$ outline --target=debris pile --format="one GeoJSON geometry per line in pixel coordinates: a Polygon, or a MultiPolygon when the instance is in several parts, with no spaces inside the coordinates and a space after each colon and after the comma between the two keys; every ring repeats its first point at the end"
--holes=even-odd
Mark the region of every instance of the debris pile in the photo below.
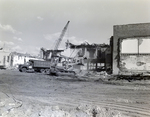
{"type": "Polygon", "coordinates": [[[106,79],[110,78],[110,74],[109,76],[105,71],[100,72],[92,71],[85,71],[81,70],[76,73],[77,75],[76,74],[77,78],[82,79],[89,81],[89,80],[93,81],[101,79],[106,79]]]}

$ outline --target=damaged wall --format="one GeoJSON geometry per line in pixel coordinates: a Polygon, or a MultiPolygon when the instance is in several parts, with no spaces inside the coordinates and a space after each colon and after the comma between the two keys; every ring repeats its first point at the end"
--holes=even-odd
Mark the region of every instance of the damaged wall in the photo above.
{"type": "Polygon", "coordinates": [[[149,47],[150,41],[150,23],[144,23],[142,24],[136,24],[122,25],[118,25],[114,26],[114,30],[113,47],[113,54],[112,52],[113,60],[113,74],[116,75],[121,74],[119,75],[124,75],[148,72],[150,71],[150,45],[149,47]]]}
{"type": "Polygon", "coordinates": [[[82,69],[85,70],[89,70],[87,71],[91,70],[94,70],[99,71],[97,70],[101,71],[101,68],[106,65],[104,65],[105,63],[105,53],[106,49],[110,46],[102,47],[98,46],[98,47],[96,46],[91,48],[87,47],[85,47],[78,49],[80,50],[76,57],[76,59],[80,61],[82,63],[83,63],[82,69]]]}
{"type": "MultiPolygon", "coordinates": [[[[83,70],[87,70],[87,71],[91,70],[94,71],[92,70],[96,71],[94,70],[99,71],[104,70],[105,62],[105,52],[107,49],[108,48],[111,46],[107,44],[102,43],[104,44],[93,44],[83,43],[79,45],[75,45],[71,43],[69,43],[69,48],[74,50],[73,51],[75,54],[75,50],[78,50],[75,55],[74,58],[76,62],[79,65],[83,65],[80,68],[83,70]]],[[[71,54],[72,56],[72,53],[71,54]]]]}

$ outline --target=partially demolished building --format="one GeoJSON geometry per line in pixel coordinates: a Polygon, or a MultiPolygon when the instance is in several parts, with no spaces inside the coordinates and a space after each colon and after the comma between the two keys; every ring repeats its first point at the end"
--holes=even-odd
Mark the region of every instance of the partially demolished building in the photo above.
{"type": "Polygon", "coordinates": [[[75,45],[70,43],[69,44],[70,49],[74,50],[78,50],[78,52],[74,58],[75,58],[77,65],[80,65],[80,69],[89,71],[93,70],[91,71],[104,71],[105,69],[105,52],[108,47],[109,49],[109,45],[105,44],[92,44],[84,43],[79,45],[75,45]]]}
{"type": "Polygon", "coordinates": [[[46,60],[46,61],[50,61],[52,56],[52,52],[53,54],[55,51],[55,55],[59,54],[65,50],[49,50],[43,48],[43,46],[40,50],[40,58],[46,60]]]}
{"type": "MultiPolygon", "coordinates": [[[[105,71],[110,74],[117,75],[150,75],[150,27],[150,23],[141,23],[139,24],[118,25],[113,26],[113,35],[110,39],[110,44],[94,44],[84,43],[79,45],[75,45],[69,42],[66,43],[68,47],[72,50],[76,50],[76,56],[73,57],[74,61],[73,68],[78,69],[90,71],[105,71]]],[[[50,53],[49,51],[47,55],[50,53]]]]}
{"type": "Polygon", "coordinates": [[[113,35],[111,48],[112,50],[112,70],[114,75],[135,75],[139,74],[143,75],[149,75],[150,73],[150,32],[150,23],[140,23],[142,24],[138,24],[120,25],[115,25],[113,28],[113,35]]]}

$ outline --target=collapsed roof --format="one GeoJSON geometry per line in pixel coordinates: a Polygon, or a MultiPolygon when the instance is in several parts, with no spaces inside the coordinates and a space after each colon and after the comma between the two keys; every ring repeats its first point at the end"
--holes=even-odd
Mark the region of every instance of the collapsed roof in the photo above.
{"type": "Polygon", "coordinates": [[[72,49],[85,48],[98,48],[99,47],[103,48],[104,47],[105,48],[110,46],[107,44],[94,44],[96,43],[91,44],[87,43],[83,43],[79,45],[76,45],[69,42],[70,43],[66,43],[66,46],[72,49]]]}

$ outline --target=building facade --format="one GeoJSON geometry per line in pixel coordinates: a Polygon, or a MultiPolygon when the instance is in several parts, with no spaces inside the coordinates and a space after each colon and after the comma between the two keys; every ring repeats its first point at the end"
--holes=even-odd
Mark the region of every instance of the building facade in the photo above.
{"type": "Polygon", "coordinates": [[[38,60],[42,60],[38,58],[30,55],[29,54],[25,54],[14,52],[9,52],[4,50],[0,50],[0,67],[3,68],[18,68],[18,65],[21,64],[25,64],[31,59],[38,60]]]}
{"type": "Polygon", "coordinates": [[[142,24],[137,24],[119,25],[115,25],[113,28],[113,33],[112,54],[112,70],[114,75],[130,75],[141,74],[145,74],[149,75],[150,71],[150,31],[150,23],[140,23],[142,24]]]}
{"type": "Polygon", "coordinates": [[[10,66],[10,55],[9,57],[10,53],[11,52],[4,50],[0,50],[0,68],[6,68],[10,66]]]}

